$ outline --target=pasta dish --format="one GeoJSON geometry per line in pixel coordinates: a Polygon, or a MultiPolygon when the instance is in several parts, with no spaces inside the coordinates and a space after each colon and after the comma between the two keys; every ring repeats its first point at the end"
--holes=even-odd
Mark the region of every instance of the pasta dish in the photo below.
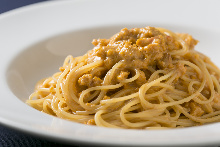
{"type": "Polygon", "coordinates": [[[206,56],[194,49],[194,46],[199,42],[190,35],[183,33],[175,33],[163,28],[147,27],[143,28],[123,29],[109,39],[95,39],[91,42],[95,47],[82,56],[74,57],[70,55],[66,57],[62,67],[58,68],[61,70],[50,77],[40,80],[36,85],[35,91],[31,94],[27,103],[38,110],[60,118],[86,124],[113,128],[136,129],[167,128],[185,127],[196,126],[220,121],[220,84],[219,86],[220,71],[218,67],[206,56]]]}

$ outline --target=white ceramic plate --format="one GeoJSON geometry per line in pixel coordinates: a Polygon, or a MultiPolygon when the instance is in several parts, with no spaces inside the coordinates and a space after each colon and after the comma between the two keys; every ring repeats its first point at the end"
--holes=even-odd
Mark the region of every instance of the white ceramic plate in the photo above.
{"type": "Polygon", "coordinates": [[[219,50],[220,23],[219,16],[220,12],[219,5],[220,1],[186,0],[181,1],[171,0],[149,0],[107,0],[63,0],[61,1],[50,1],[21,8],[1,15],[0,20],[0,66],[1,70],[0,75],[0,122],[11,127],[42,136],[71,143],[80,142],[92,144],[145,146],[156,145],[166,146],[175,145],[215,145],[220,144],[220,123],[190,128],[166,130],[124,130],[104,128],[84,125],[60,119],[40,112],[32,108],[24,103],[33,89],[35,84],[39,79],[49,76],[58,70],[59,66],[63,64],[64,58],[69,54],[76,56],[82,55],[92,48],[91,42],[93,38],[107,38],[124,28],[152,26],[159,27],[164,27],[173,31],[182,32],[186,32],[193,35],[200,42],[196,49],[210,56],[215,63],[220,66],[219,50]]]}

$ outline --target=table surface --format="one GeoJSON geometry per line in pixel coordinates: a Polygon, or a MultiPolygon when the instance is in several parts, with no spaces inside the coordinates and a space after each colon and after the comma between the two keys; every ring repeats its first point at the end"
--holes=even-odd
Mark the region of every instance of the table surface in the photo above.
{"type": "MultiPolygon", "coordinates": [[[[81,145],[77,144],[75,145],[71,145],[65,144],[51,140],[44,139],[36,136],[15,130],[12,129],[0,124],[0,147],[30,147],[28,146],[35,147],[58,147],[56,146],[63,147],[68,147],[72,146],[73,147],[77,147],[86,146],[86,145],[81,145]]],[[[0,0],[0,14],[17,8],[35,3],[41,2],[44,1],[48,1],[46,0],[0,0]]],[[[87,146],[91,146],[92,145],[88,145],[87,146]]]]}

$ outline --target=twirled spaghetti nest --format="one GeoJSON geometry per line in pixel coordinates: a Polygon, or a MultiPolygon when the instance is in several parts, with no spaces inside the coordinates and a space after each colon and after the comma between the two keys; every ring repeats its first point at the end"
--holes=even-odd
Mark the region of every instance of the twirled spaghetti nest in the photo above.
{"type": "Polygon", "coordinates": [[[147,28],[122,29],[120,32],[109,39],[101,39],[93,40],[94,48],[83,56],[74,58],[70,55],[65,59],[64,63],[59,72],[48,78],[39,81],[34,92],[30,96],[28,103],[35,108],[43,112],[66,119],[82,123],[106,127],[119,128],[128,128],[139,129],[161,127],[167,127],[172,128],[193,126],[220,121],[220,90],[219,81],[220,73],[218,68],[204,55],[194,50],[197,41],[187,34],[177,34],[161,28],[145,27],[147,28]]]}

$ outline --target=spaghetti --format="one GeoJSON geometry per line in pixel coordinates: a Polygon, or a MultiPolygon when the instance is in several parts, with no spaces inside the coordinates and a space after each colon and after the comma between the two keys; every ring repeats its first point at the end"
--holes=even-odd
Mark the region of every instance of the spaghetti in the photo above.
{"type": "Polygon", "coordinates": [[[220,121],[220,86],[219,84],[220,72],[217,66],[212,63],[208,57],[194,50],[194,46],[199,42],[187,34],[178,34],[162,28],[147,27],[143,28],[123,29],[118,33],[109,39],[97,39],[93,40],[94,48],[83,56],[77,57],[67,56],[62,67],[60,67],[60,72],[56,73],[52,76],[42,80],[37,83],[35,91],[31,94],[27,103],[33,107],[41,111],[58,117],[77,122],[105,127],[135,129],[145,129],[162,127],[169,128],[184,127],[195,126],[220,121]]]}

